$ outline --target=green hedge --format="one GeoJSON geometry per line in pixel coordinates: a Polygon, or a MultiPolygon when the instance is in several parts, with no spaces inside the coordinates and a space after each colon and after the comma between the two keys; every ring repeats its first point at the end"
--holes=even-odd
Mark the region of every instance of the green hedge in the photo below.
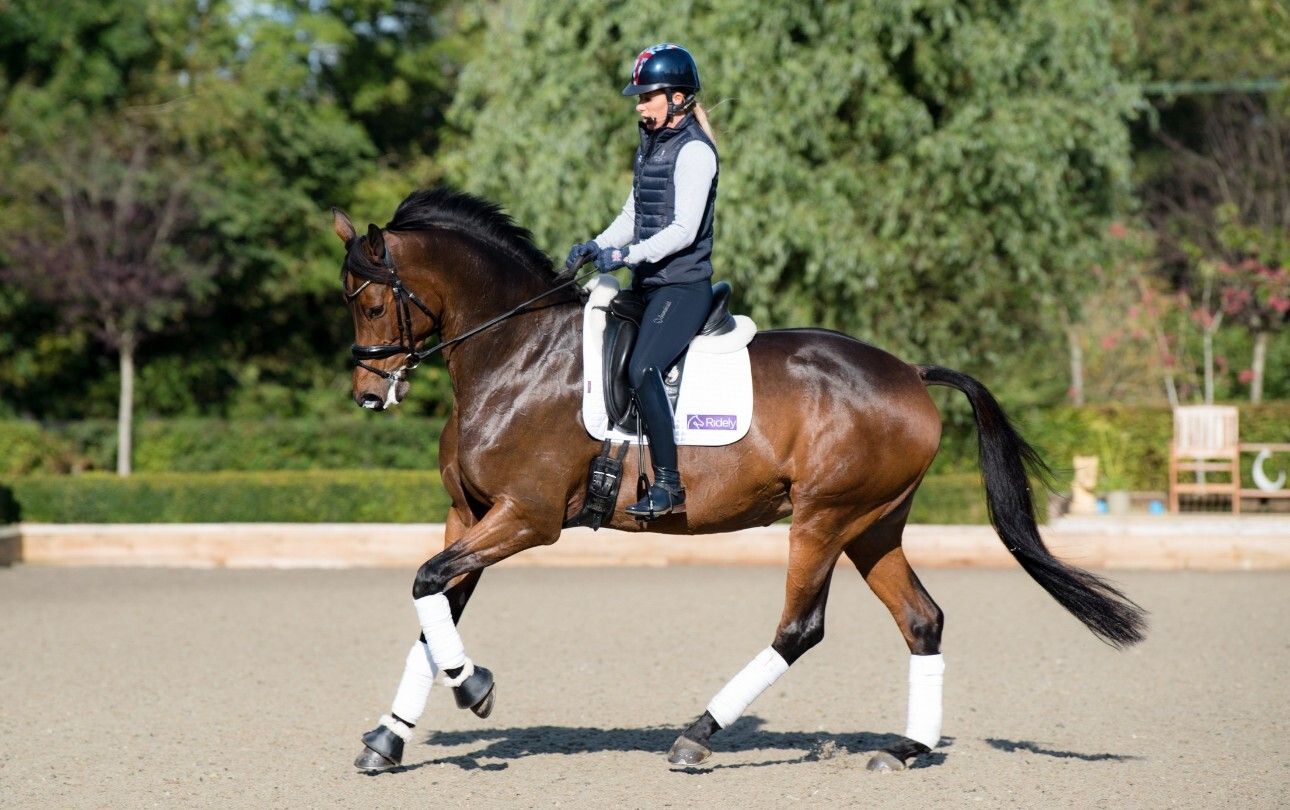
{"type": "Polygon", "coordinates": [[[175,474],[138,474],[125,478],[106,473],[25,476],[0,484],[0,510],[9,504],[8,521],[61,523],[274,522],[441,522],[450,504],[436,471],[401,471],[381,472],[349,470],[345,471],[183,473],[175,474]]]}
{"type": "MultiPolygon", "coordinates": [[[[380,469],[433,470],[438,468],[437,451],[444,420],[379,414],[360,414],[350,418],[261,420],[184,419],[142,420],[135,425],[133,464],[136,472],[203,472],[233,470],[380,469]]],[[[31,472],[65,472],[71,470],[114,470],[117,439],[115,421],[91,420],[42,426],[30,421],[0,420],[0,475],[18,475],[31,472]]]]}
{"type": "MultiPolygon", "coordinates": [[[[358,414],[352,417],[331,419],[235,420],[198,419],[142,420],[136,425],[134,466],[137,472],[177,472],[301,470],[435,470],[442,420],[391,414],[358,414]]],[[[1068,485],[1073,456],[1089,454],[1101,458],[1102,489],[1165,490],[1168,446],[1172,432],[1172,415],[1167,407],[1092,406],[1083,408],[1014,409],[1011,416],[1056,472],[1059,489],[1068,485]]],[[[115,469],[115,423],[102,420],[43,425],[30,421],[0,420],[0,476],[115,469]]],[[[976,432],[960,396],[952,392],[943,396],[945,424],[941,450],[931,471],[932,475],[977,473],[976,432]]],[[[1244,441],[1290,442],[1290,401],[1241,407],[1241,436],[1244,441]]]]}
{"type": "MultiPolygon", "coordinates": [[[[103,473],[72,475],[26,475],[0,484],[0,522],[18,520],[54,523],[284,522],[442,522],[450,504],[435,471],[343,471],[138,474],[125,478],[103,473]]],[[[978,475],[970,473],[928,477],[916,497],[911,520],[926,523],[981,523],[987,521],[982,487],[978,475]]]]}
{"type": "MultiPolygon", "coordinates": [[[[989,522],[984,487],[978,473],[953,473],[927,476],[915,496],[909,519],[909,523],[940,524],[983,524],[989,522]]],[[[1037,505],[1041,518],[1046,508],[1046,501],[1037,505]]]]}

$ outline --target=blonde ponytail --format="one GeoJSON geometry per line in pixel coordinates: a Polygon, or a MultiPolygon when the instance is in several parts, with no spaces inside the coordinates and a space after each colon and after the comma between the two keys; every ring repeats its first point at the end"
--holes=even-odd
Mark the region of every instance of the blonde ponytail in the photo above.
{"type": "Polygon", "coordinates": [[[707,113],[703,106],[696,102],[693,109],[694,114],[699,125],[704,132],[712,142],[715,147],[716,139],[708,119],[707,113]]]}

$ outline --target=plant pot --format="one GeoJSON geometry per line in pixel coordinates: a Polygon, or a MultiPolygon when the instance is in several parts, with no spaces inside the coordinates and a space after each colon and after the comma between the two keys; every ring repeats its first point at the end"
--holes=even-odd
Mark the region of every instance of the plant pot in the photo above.
{"type": "Polygon", "coordinates": [[[1106,498],[1109,514],[1120,516],[1129,514],[1131,503],[1130,492],[1125,490],[1116,490],[1108,493],[1106,498]]]}

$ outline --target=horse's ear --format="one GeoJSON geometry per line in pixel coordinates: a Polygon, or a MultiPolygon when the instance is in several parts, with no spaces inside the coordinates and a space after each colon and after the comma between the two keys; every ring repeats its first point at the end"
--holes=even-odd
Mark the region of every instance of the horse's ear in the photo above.
{"type": "Polygon", "coordinates": [[[374,224],[369,224],[369,228],[365,245],[369,258],[374,262],[383,262],[385,253],[385,245],[382,230],[374,224]]]}
{"type": "Polygon", "coordinates": [[[332,207],[333,219],[333,227],[335,232],[342,242],[347,244],[357,236],[356,231],[349,217],[340,208],[332,207]]]}

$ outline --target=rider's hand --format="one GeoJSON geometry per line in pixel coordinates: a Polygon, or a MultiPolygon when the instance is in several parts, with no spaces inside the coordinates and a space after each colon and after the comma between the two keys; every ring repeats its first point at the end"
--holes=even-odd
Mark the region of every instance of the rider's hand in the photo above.
{"type": "Polygon", "coordinates": [[[567,269],[574,270],[593,259],[600,250],[599,246],[593,241],[588,241],[576,244],[570,249],[565,265],[567,269]]]}
{"type": "Polygon", "coordinates": [[[605,273],[611,272],[620,268],[633,266],[626,261],[627,250],[620,248],[604,248],[598,252],[595,258],[595,264],[596,268],[605,273]]]}

